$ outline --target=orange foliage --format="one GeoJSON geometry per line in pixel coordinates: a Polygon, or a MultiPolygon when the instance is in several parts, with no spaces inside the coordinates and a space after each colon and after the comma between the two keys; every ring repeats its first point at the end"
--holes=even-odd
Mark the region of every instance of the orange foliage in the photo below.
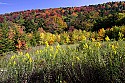
{"type": "Polygon", "coordinates": [[[102,30],[101,28],[98,32],[98,34],[100,37],[104,37],[105,33],[105,31],[103,27],[102,30]]]}
{"type": "Polygon", "coordinates": [[[14,37],[14,32],[12,28],[10,28],[8,34],[8,38],[11,39],[14,37]]]}

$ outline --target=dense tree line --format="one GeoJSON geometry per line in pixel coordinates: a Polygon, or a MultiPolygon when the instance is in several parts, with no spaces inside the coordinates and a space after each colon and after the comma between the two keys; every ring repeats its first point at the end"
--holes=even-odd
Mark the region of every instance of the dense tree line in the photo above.
{"type": "Polygon", "coordinates": [[[111,2],[95,5],[84,6],[78,7],[55,8],[45,9],[39,10],[41,9],[32,10],[28,10],[16,12],[8,13],[0,15],[0,22],[4,22],[4,20],[9,21],[11,21],[25,27],[24,31],[25,30],[27,32],[33,32],[37,30],[39,29],[37,28],[42,28],[46,31],[52,32],[53,33],[57,32],[61,32],[65,30],[69,30],[72,26],[73,27],[76,29],[80,29],[88,31],[96,31],[100,29],[101,28],[111,28],[111,27],[116,25],[120,26],[124,24],[125,24],[125,20],[124,22],[125,16],[125,1],[121,1],[119,2],[111,2]]]}
{"type": "Polygon", "coordinates": [[[47,41],[51,44],[55,42],[57,42],[61,44],[65,43],[70,44],[76,42],[77,40],[80,41],[85,38],[85,34],[88,34],[87,39],[92,40],[103,41],[107,36],[108,38],[117,40],[125,38],[125,1],[122,1],[118,2],[111,2],[95,5],[84,6],[78,7],[73,7],[55,8],[45,9],[39,10],[41,9],[32,10],[28,10],[3,14],[0,15],[0,54],[3,52],[14,51],[22,49],[26,49],[26,48],[31,46],[42,45],[47,41]],[[48,36],[48,40],[44,40],[42,39],[46,37],[47,38],[48,36]],[[57,36],[58,42],[55,37],[55,36],[57,36]],[[85,31],[86,33],[83,32],[85,31]]]}

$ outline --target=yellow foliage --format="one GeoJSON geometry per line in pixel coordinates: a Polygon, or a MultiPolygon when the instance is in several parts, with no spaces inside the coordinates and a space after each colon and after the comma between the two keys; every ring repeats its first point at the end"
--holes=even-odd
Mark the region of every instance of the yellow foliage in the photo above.
{"type": "Polygon", "coordinates": [[[13,64],[16,65],[16,62],[14,60],[13,64]]]}
{"type": "Polygon", "coordinates": [[[43,39],[44,39],[44,35],[45,37],[44,33],[40,33],[40,38],[43,39]]]}
{"type": "Polygon", "coordinates": [[[98,41],[95,45],[99,48],[100,47],[101,47],[100,41],[99,43],[98,41]]]}
{"type": "Polygon", "coordinates": [[[32,58],[29,58],[29,62],[32,63],[33,59],[32,61],[32,58]]]}
{"type": "Polygon", "coordinates": [[[76,59],[79,61],[80,59],[77,55],[76,59]]]}
{"type": "Polygon", "coordinates": [[[108,36],[106,36],[105,40],[107,41],[111,41],[110,40],[108,36]]]}
{"type": "Polygon", "coordinates": [[[86,43],[85,42],[84,48],[89,48],[88,44],[86,43]]]}
{"type": "Polygon", "coordinates": [[[46,47],[49,47],[49,45],[47,41],[45,43],[46,47]]]}
{"type": "Polygon", "coordinates": [[[93,43],[94,42],[96,41],[95,38],[91,38],[93,43]]]}
{"type": "Polygon", "coordinates": [[[27,53],[24,55],[28,58],[30,58],[30,57],[29,53],[27,53]]]}
{"type": "Polygon", "coordinates": [[[53,49],[53,46],[50,46],[50,50],[52,53],[53,49]]]}
{"type": "Polygon", "coordinates": [[[10,60],[14,60],[16,57],[16,55],[12,55],[14,56],[11,56],[10,60]]]}
{"type": "Polygon", "coordinates": [[[86,40],[86,38],[83,34],[82,37],[82,41],[86,40]]]}
{"type": "Polygon", "coordinates": [[[98,32],[98,34],[100,37],[104,37],[105,33],[105,31],[103,27],[102,30],[101,28],[98,32]]]}

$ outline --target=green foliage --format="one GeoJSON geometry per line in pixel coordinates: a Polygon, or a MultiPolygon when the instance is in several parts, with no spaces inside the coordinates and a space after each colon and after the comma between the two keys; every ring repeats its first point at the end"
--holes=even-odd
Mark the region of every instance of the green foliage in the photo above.
{"type": "Polygon", "coordinates": [[[0,30],[0,37],[1,35],[0,40],[0,53],[1,55],[4,51],[4,53],[10,51],[15,51],[15,47],[14,42],[12,39],[9,39],[9,33],[8,35],[9,29],[9,27],[12,27],[10,26],[9,25],[9,22],[4,22],[6,23],[2,23],[0,27],[1,27],[0,30]]]}
{"type": "Polygon", "coordinates": [[[21,53],[14,53],[13,56],[9,57],[10,55],[3,59],[0,59],[0,71],[2,71],[2,78],[0,78],[0,82],[7,83],[7,82],[12,83],[19,82],[30,83],[28,82],[34,83],[38,82],[49,83],[79,83],[83,82],[88,83],[125,83],[125,63],[124,65],[125,60],[124,56],[125,52],[125,44],[123,40],[125,40],[125,15],[124,11],[125,11],[124,1],[122,2],[111,2],[103,4],[86,6],[78,7],[72,7],[51,9],[37,10],[31,10],[18,12],[9,14],[1,15],[0,16],[0,54],[12,51],[17,51],[26,50],[27,53],[20,52],[21,53]],[[33,52],[32,49],[28,49],[28,46],[37,46],[40,45],[46,45],[46,47],[40,50],[33,52]],[[59,45],[55,46],[53,44],[72,44],[77,43],[81,42],[78,47],[72,47],[71,45],[67,46],[63,45],[60,47],[59,45]],[[117,41],[110,42],[112,39],[117,41]],[[108,42],[104,42],[105,39],[108,42]],[[31,54],[27,52],[32,52],[31,54]],[[2,19],[7,18],[4,20],[2,19]],[[54,46],[48,46],[52,45],[54,46]]]}
{"type": "Polygon", "coordinates": [[[45,29],[45,20],[41,18],[40,19],[36,19],[35,22],[39,23],[37,24],[37,28],[41,28],[45,29]]]}
{"type": "Polygon", "coordinates": [[[110,28],[114,26],[121,26],[125,24],[124,18],[125,20],[125,14],[123,13],[114,13],[116,14],[109,15],[102,18],[98,18],[100,19],[96,20],[96,24],[95,22],[93,29],[91,30],[96,31],[100,29],[103,28],[105,29],[110,28]]]}
{"type": "Polygon", "coordinates": [[[124,55],[125,51],[125,45],[124,41],[115,42],[89,42],[83,41],[78,47],[70,45],[68,46],[62,46],[56,45],[58,46],[49,46],[46,42],[47,46],[44,48],[40,49],[33,52],[33,50],[29,51],[32,53],[27,53],[19,52],[18,54],[14,54],[9,58],[4,59],[0,59],[0,62],[5,64],[1,64],[1,66],[3,73],[2,77],[3,77],[0,81],[3,82],[7,82],[11,83],[16,82],[20,82],[24,81],[25,82],[29,82],[33,83],[40,82],[46,83],[51,82],[58,83],[63,82],[70,83],[68,82],[75,83],[82,83],[80,82],[91,83],[95,82],[98,83],[113,83],[117,82],[124,83],[125,81],[125,75],[124,77],[125,71],[125,63],[124,65],[125,59],[124,55]]]}
{"type": "Polygon", "coordinates": [[[93,31],[96,31],[102,28],[106,29],[107,28],[111,28],[111,27],[116,25],[116,21],[118,20],[117,14],[113,14],[113,15],[106,16],[102,18],[99,18],[95,24],[94,23],[93,31]]]}
{"type": "Polygon", "coordinates": [[[71,28],[69,27],[75,27],[73,28],[80,30],[78,29],[89,31],[97,31],[102,28],[107,29],[107,28],[111,28],[114,26],[120,26],[125,25],[125,12],[124,14],[125,9],[124,4],[125,2],[123,1],[119,2],[110,2],[102,4],[94,5],[85,6],[79,7],[74,7],[58,8],[54,8],[39,10],[41,9],[35,10],[31,10],[16,12],[14,12],[10,14],[6,14],[0,15],[0,22],[3,22],[3,20],[5,17],[7,21],[11,21],[11,22],[19,24],[21,26],[25,26],[25,29],[26,33],[30,33],[38,30],[38,28],[43,28],[45,31],[53,33],[61,33],[64,31],[69,31],[67,30],[71,28]]]}
{"type": "Polygon", "coordinates": [[[29,41],[31,46],[35,46],[40,45],[40,33],[39,32],[35,32],[32,37],[29,41]]]}
{"type": "Polygon", "coordinates": [[[118,20],[115,21],[117,21],[117,25],[120,26],[125,25],[125,20],[124,22],[125,18],[125,13],[118,13],[117,18],[118,16],[118,20]]]}
{"type": "Polygon", "coordinates": [[[30,33],[33,32],[34,33],[37,29],[38,31],[38,29],[35,24],[34,21],[35,20],[25,20],[24,24],[22,25],[26,27],[25,28],[26,33],[30,33]]]}
{"type": "Polygon", "coordinates": [[[23,25],[25,20],[26,19],[22,19],[24,18],[20,15],[16,21],[15,23],[17,23],[21,25],[23,25]]]}
{"type": "MultiPolygon", "coordinates": [[[[110,40],[111,39],[119,40],[119,36],[121,39],[121,35],[119,34],[122,34],[120,30],[120,28],[121,27],[116,26],[112,27],[110,30],[106,30],[106,31],[105,35],[109,36],[110,40]]],[[[123,36],[122,37],[123,39],[123,36]]]]}
{"type": "Polygon", "coordinates": [[[124,36],[125,38],[125,25],[121,26],[120,27],[120,31],[124,36]]]}

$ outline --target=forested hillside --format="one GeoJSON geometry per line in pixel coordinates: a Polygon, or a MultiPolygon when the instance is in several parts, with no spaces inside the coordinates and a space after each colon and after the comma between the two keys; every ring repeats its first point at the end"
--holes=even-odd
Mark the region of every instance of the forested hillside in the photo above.
{"type": "MultiPolygon", "coordinates": [[[[0,47],[4,47],[7,45],[3,46],[7,41],[7,44],[13,44],[8,46],[17,46],[15,47],[9,47],[12,49],[19,48],[27,43],[31,43],[26,45],[32,45],[34,46],[39,45],[44,43],[40,43],[41,39],[39,34],[42,33],[42,34],[48,32],[52,35],[58,34],[60,39],[61,39],[62,38],[63,42],[59,40],[58,43],[74,43],[75,40],[81,41],[82,37],[80,38],[77,37],[82,35],[78,34],[77,35],[75,38],[74,34],[77,34],[75,33],[69,33],[72,32],[75,30],[84,30],[92,34],[87,38],[90,39],[94,38],[94,40],[105,40],[105,36],[106,38],[107,36],[111,39],[119,40],[119,37],[124,38],[125,32],[125,25],[124,27],[125,21],[125,1],[121,1],[119,2],[109,2],[101,4],[95,5],[84,6],[78,7],[67,7],[44,9],[27,10],[23,11],[9,13],[3,14],[0,15],[0,29],[2,40],[3,45],[0,45],[0,47]],[[60,38],[60,34],[65,34],[66,36],[67,37],[63,37],[60,38]],[[27,39],[28,37],[29,39],[29,40],[27,39]],[[19,44],[20,42],[21,44],[21,45],[19,44]]],[[[57,42],[57,41],[53,39],[52,41],[49,41],[50,43],[57,42]]],[[[77,31],[75,32],[79,33],[79,31],[77,31]]]]}
{"type": "Polygon", "coordinates": [[[27,10],[3,14],[0,15],[0,83],[125,83],[125,1],[118,2],[109,2],[101,4],[77,7],[67,7],[44,9],[27,10]]]}
{"type": "Polygon", "coordinates": [[[0,15],[0,22],[4,22],[4,20],[9,21],[11,21],[25,27],[25,31],[28,32],[29,32],[39,29],[37,28],[42,28],[46,31],[53,32],[59,31],[60,33],[60,30],[66,30],[72,27],[76,29],[80,29],[89,31],[92,30],[94,31],[99,29],[102,28],[110,28],[115,25],[121,25],[125,24],[125,20],[124,22],[125,16],[125,1],[121,1],[123,2],[110,2],[102,4],[94,5],[85,6],[77,7],[56,8],[52,9],[53,8],[48,9],[44,9],[40,10],[40,9],[33,10],[29,10],[17,12],[8,13],[6,14],[0,15]]]}

